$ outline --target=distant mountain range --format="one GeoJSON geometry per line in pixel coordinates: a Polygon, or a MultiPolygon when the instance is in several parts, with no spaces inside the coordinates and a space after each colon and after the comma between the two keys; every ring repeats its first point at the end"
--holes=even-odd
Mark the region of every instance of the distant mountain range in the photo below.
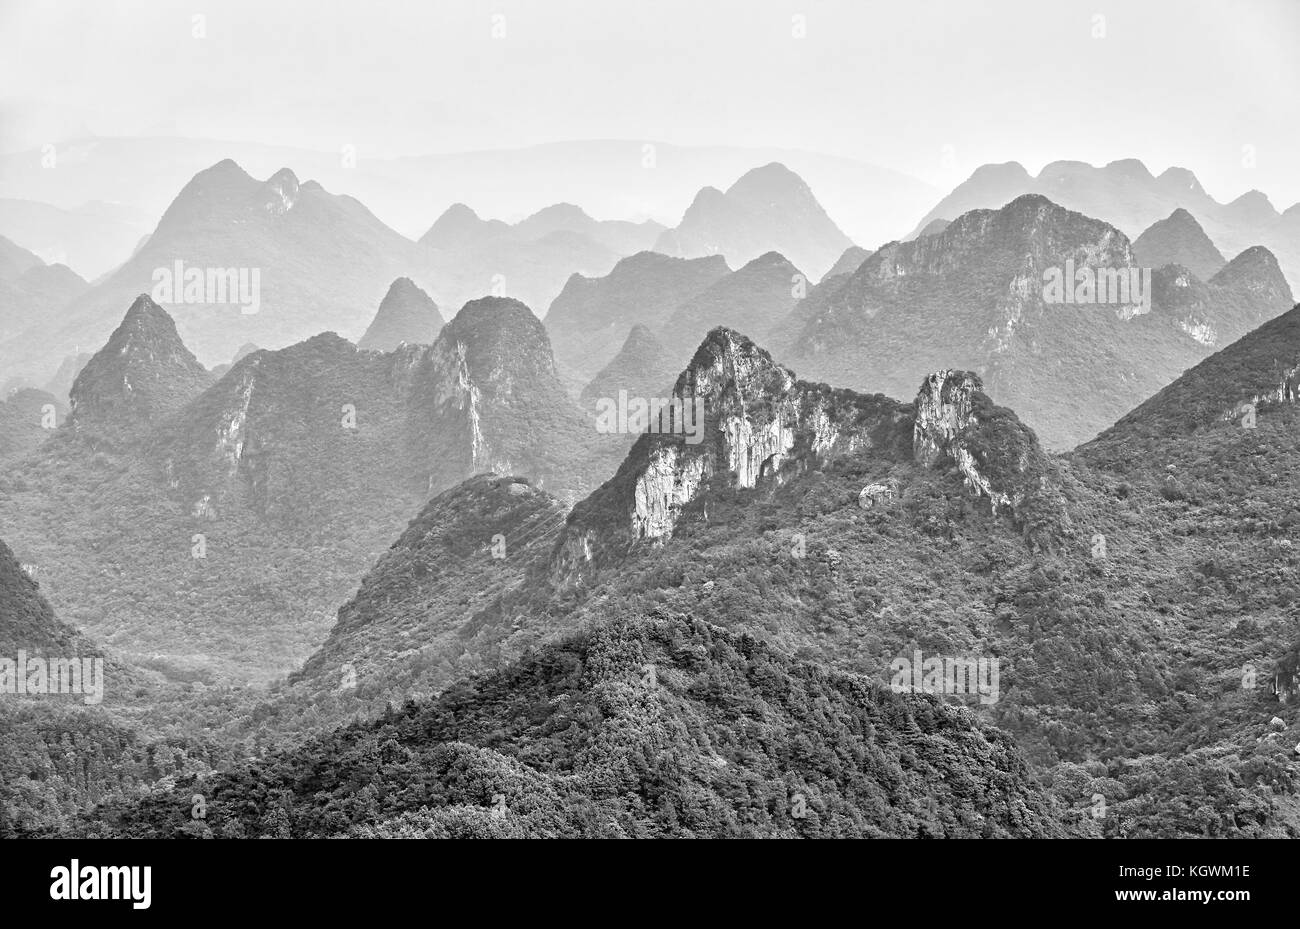
{"type": "Polygon", "coordinates": [[[712,187],[701,189],[676,228],[663,232],[654,249],[667,254],[682,257],[724,256],[732,267],[739,267],[770,251],[778,251],[818,280],[853,243],[829,217],[805,182],[797,175],[779,162],[750,170],[724,192],[712,187]]]}
{"type": "MultiPolygon", "coordinates": [[[[149,232],[158,213],[123,203],[109,203],[93,198],[72,208],[63,208],[28,198],[32,194],[15,185],[14,192],[24,199],[0,198],[0,235],[21,243],[38,254],[45,263],[66,265],[82,277],[92,281],[110,272],[127,260],[149,232]]],[[[7,177],[0,184],[10,190],[7,177]]],[[[51,181],[65,177],[56,172],[51,181]]],[[[113,188],[112,182],[108,181],[105,192],[113,188]]],[[[13,156],[0,156],[1,161],[13,156]]]]}
{"type": "Polygon", "coordinates": [[[656,252],[642,252],[622,260],[604,277],[596,278],[574,275],[550,307],[545,321],[560,367],[587,381],[616,355],[633,327],[641,324],[657,332],[681,303],[704,290],[731,272],[725,259],[719,256],[692,259],[672,258],[656,252]]]}
{"type": "Polygon", "coordinates": [[[1129,239],[1109,224],[1068,210],[1039,195],[1024,195],[997,210],[976,210],[963,214],[937,234],[882,247],[849,276],[820,286],[790,315],[778,353],[808,377],[858,389],[902,396],[928,372],[948,363],[978,372],[992,397],[1017,409],[1051,448],[1067,449],[1092,437],[1217,347],[1227,344],[1291,306],[1293,296],[1271,254],[1264,248],[1247,249],[1205,283],[1175,265],[1157,269],[1145,278],[1129,239]],[[1048,291],[1049,276],[1086,267],[1125,278],[1133,286],[1128,296],[1110,287],[1104,302],[1071,302],[1048,291]],[[1146,305],[1139,305],[1138,288],[1148,278],[1146,305]]]}
{"type": "Polygon", "coordinates": [[[152,294],[171,313],[182,336],[200,360],[215,364],[226,360],[245,342],[282,347],[330,328],[359,338],[370,318],[362,308],[374,307],[394,280],[420,267],[419,246],[389,229],[352,198],[332,195],[314,182],[301,183],[287,168],[260,182],[227,159],[198,174],[179,193],[144,246],[119,269],[68,305],[59,316],[0,345],[5,366],[20,373],[49,373],[73,348],[107,340],[125,307],[140,293],[152,294]]]}
{"type": "Polygon", "coordinates": [[[0,236],[0,343],[19,334],[30,326],[55,317],[67,304],[86,291],[90,285],[69,268],[61,264],[46,264],[37,255],[0,236]]]}
{"type": "Polygon", "coordinates": [[[544,313],[573,273],[600,275],[608,272],[622,256],[649,247],[663,228],[657,224],[594,220],[577,207],[566,203],[549,207],[512,226],[498,220],[483,220],[462,203],[451,206],[418,241],[429,250],[426,272],[437,297],[444,305],[456,307],[484,295],[511,296],[544,313]]]}
{"type": "MultiPolygon", "coordinates": [[[[43,168],[40,150],[0,155],[0,197],[21,197],[72,210],[89,201],[112,199],[131,206],[146,217],[139,230],[142,235],[197,172],[230,157],[255,176],[268,177],[286,164],[330,190],[354,196],[405,237],[416,239],[428,229],[430,220],[455,203],[470,203],[484,215],[516,221],[557,203],[579,204],[592,215],[676,223],[700,188],[742,175],[756,166],[778,161],[799,174],[826,204],[835,204],[834,219],[852,239],[870,247],[902,235],[942,192],[908,175],[845,158],[795,150],[717,146],[680,146],[653,139],[570,141],[515,149],[465,152],[387,159],[372,158],[361,144],[349,150],[316,151],[232,141],[157,137],[149,138],[89,138],[58,145],[56,169],[43,168]]],[[[140,237],[125,237],[115,262],[124,261],[140,237]]],[[[14,241],[34,247],[14,230],[14,241]]]]}
{"type": "Polygon", "coordinates": [[[1026,193],[1038,193],[1069,209],[1107,221],[1132,238],[1180,208],[1195,216],[1221,254],[1234,255],[1254,245],[1263,245],[1274,253],[1293,290],[1300,288],[1300,204],[1293,204],[1280,213],[1262,192],[1251,191],[1224,205],[1207,194],[1191,170],[1172,166],[1156,177],[1137,159],[1126,159],[1098,167],[1075,161],[1054,161],[1033,177],[1017,162],[983,165],[928,212],[916,226],[919,231],[937,217],[955,217],[975,209],[997,208],[1026,193]]]}

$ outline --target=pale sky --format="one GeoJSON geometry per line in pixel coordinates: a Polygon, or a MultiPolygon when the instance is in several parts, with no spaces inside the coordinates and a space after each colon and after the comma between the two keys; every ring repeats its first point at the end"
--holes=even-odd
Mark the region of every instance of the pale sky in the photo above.
{"type": "Polygon", "coordinates": [[[1141,158],[1155,174],[1176,163],[1195,172],[1209,192],[1224,202],[1253,187],[1264,191],[1280,210],[1300,199],[1300,1],[1294,0],[968,0],[873,3],[865,0],[490,0],[303,0],[85,0],[0,0],[0,151],[27,150],[88,135],[170,135],[242,140],[334,151],[345,141],[376,157],[607,138],[797,148],[861,159],[949,188],[983,162],[1017,160],[1035,173],[1047,161],[1141,158]]]}

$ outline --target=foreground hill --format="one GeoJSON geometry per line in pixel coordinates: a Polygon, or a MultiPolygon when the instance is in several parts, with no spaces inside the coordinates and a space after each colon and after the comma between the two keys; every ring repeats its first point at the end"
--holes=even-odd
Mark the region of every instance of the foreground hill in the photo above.
{"type": "Polygon", "coordinates": [[[787,658],[751,638],[683,617],[665,615],[644,619],[618,619],[528,655],[497,673],[460,683],[430,702],[332,733],[295,751],[274,754],[245,769],[201,779],[180,779],[174,791],[136,804],[104,807],[76,830],[109,835],[171,837],[191,829],[185,798],[198,791],[208,799],[204,835],[304,837],[1051,837],[1068,835],[1063,811],[1041,790],[1006,737],[982,726],[966,711],[946,706],[927,696],[900,696],[858,678],[787,658]]]}

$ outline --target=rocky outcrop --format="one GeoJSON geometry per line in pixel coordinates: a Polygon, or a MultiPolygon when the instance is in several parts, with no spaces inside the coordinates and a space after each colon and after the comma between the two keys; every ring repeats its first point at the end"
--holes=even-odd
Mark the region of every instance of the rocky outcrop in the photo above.
{"type": "Polygon", "coordinates": [[[901,486],[898,480],[891,478],[878,482],[874,482],[865,486],[859,494],[858,500],[860,508],[871,509],[887,506],[901,496],[901,486]]]}
{"type": "Polygon", "coordinates": [[[909,423],[905,406],[882,396],[866,396],[797,380],[792,372],[743,335],[724,327],[710,332],[673,388],[672,397],[684,412],[682,423],[675,420],[663,431],[646,433],[639,439],[613,479],[575,508],[557,552],[553,573],[561,584],[587,573],[606,558],[617,557],[637,544],[658,544],[671,537],[684,512],[712,480],[745,489],[778,485],[797,475],[871,447],[906,456],[909,423]]]}
{"type": "Polygon", "coordinates": [[[932,469],[949,461],[958,467],[968,488],[989,500],[995,514],[1000,509],[1010,510],[1013,516],[1045,476],[1045,458],[1032,431],[1019,422],[1011,411],[995,406],[983,392],[980,378],[971,372],[946,370],[931,375],[924,381],[916,401],[913,435],[913,454],[918,464],[932,469]]]}
{"type": "MultiPolygon", "coordinates": [[[[987,498],[994,513],[1004,511],[1015,517],[1046,479],[1046,460],[1034,434],[1007,409],[995,406],[984,393],[976,374],[946,369],[927,378],[911,408],[879,394],[870,396],[802,381],[748,338],[728,328],[711,331],[673,388],[673,398],[684,410],[699,409],[702,419],[692,442],[689,414],[685,428],[642,434],[612,480],[574,507],[552,561],[551,582],[560,586],[585,583],[639,546],[664,544],[708,488],[770,489],[804,473],[869,450],[904,467],[938,468],[954,464],[972,493],[987,498]]],[[[891,476],[862,490],[859,505],[884,505],[900,496],[901,481],[891,476]]]]}

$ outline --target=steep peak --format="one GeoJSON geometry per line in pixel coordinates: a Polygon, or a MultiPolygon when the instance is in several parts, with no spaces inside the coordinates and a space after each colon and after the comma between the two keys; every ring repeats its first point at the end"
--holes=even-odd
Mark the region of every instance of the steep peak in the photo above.
{"type": "Polygon", "coordinates": [[[427,293],[407,277],[399,277],[393,281],[379,307],[375,317],[357,344],[358,349],[389,352],[404,342],[411,344],[432,344],[443,321],[437,307],[427,293]]]}
{"type": "Polygon", "coordinates": [[[699,190],[687,210],[687,214],[712,207],[727,205],[727,195],[717,188],[712,186],[705,186],[699,190]]]}
{"type": "Polygon", "coordinates": [[[474,210],[463,202],[455,202],[442,213],[435,223],[479,222],[480,218],[474,210]]]}
{"type": "Polygon", "coordinates": [[[1178,207],[1166,218],[1158,221],[1141,234],[1133,243],[1135,259],[1143,266],[1157,268],[1170,264],[1183,265],[1204,281],[1224,266],[1225,260],[1194,216],[1184,208],[1178,207]]]}
{"type": "Polygon", "coordinates": [[[778,251],[771,250],[750,261],[737,270],[737,274],[766,274],[776,273],[788,275],[798,273],[798,270],[793,263],[778,251]]]}
{"type": "Polygon", "coordinates": [[[674,385],[671,402],[657,415],[654,409],[642,410],[641,435],[613,478],[574,508],[552,562],[552,580],[561,585],[582,583],[641,543],[659,544],[670,538],[688,506],[713,482],[741,489],[779,485],[804,472],[869,447],[885,455],[907,456],[904,406],[881,395],[867,396],[798,381],[792,372],[746,336],[725,326],[711,329],[674,385]]]}
{"type": "Polygon", "coordinates": [[[165,237],[169,231],[202,220],[218,220],[244,214],[261,198],[264,203],[267,192],[265,184],[254,179],[231,159],[227,159],[199,172],[182,188],[163,215],[152,237],[165,237]]]}
{"type": "Polygon", "coordinates": [[[1264,222],[1277,217],[1277,213],[1267,196],[1261,191],[1252,189],[1248,191],[1229,203],[1224,209],[1235,215],[1256,222],[1264,222]]]}
{"type": "Polygon", "coordinates": [[[1048,478],[1047,460],[1033,431],[1023,424],[1011,410],[996,406],[985,394],[979,377],[971,372],[947,369],[930,375],[922,382],[915,404],[912,452],[917,463],[930,468],[951,462],[959,469],[968,488],[988,498],[995,513],[1002,507],[1009,510],[1019,518],[1048,478]]]}
{"type": "Polygon", "coordinates": [[[458,202],[447,208],[419,240],[421,244],[440,248],[449,247],[453,248],[480,240],[487,236],[509,233],[510,227],[499,220],[482,220],[475,211],[463,203],[458,202]]]}
{"type": "Polygon", "coordinates": [[[859,246],[853,245],[846,249],[822,278],[823,281],[845,274],[852,274],[871,256],[872,252],[859,246]]]}
{"type": "Polygon", "coordinates": [[[769,193],[776,191],[807,191],[807,186],[800,176],[779,162],[773,162],[750,170],[740,177],[726,192],[730,195],[743,195],[753,192],[769,193]]]}
{"type": "Polygon", "coordinates": [[[110,339],[104,351],[114,349],[121,353],[139,345],[164,347],[183,346],[172,317],[147,294],[140,294],[128,309],[121,323],[110,339]]]}
{"type": "Polygon", "coordinates": [[[662,352],[662,345],[649,327],[638,323],[632,327],[619,353],[638,354],[645,352],[662,352]]]}
{"type": "Polygon", "coordinates": [[[1289,286],[1276,258],[1267,247],[1257,245],[1246,249],[1235,257],[1210,279],[1210,283],[1222,287],[1243,286],[1255,293],[1266,291],[1273,292],[1277,298],[1287,303],[1293,302],[1289,286]]]}
{"type": "Polygon", "coordinates": [[[235,161],[227,157],[195,175],[195,180],[202,179],[209,181],[224,179],[241,180],[252,180],[251,176],[235,161]]]}
{"type": "Polygon", "coordinates": [[[786,392],[795,381],[794,372],[774,361],[770,353],[742,334],[730,328],[719,326],[709,331],[678,380],[674,392],[679,395],[705,399],[706,407],[724,393],[730,393],[740,400],[746,397],[757,400],[763,396],[786,392]]]}
{"type": "Polygon", "coordinates": [[[917,395],[913,445],[915,458],[921,464],[931,468],[947,454],[951,441],[970,424],[974,394],[983,388],[981,380],[972,372],[947,369],[927,376],[917,395]]]}
{"type": "Polygon", "coordinates": [[[171,317],[146,294],[141,294],[133,303],[105,346],[90,359],[77,377],[70,392],[71,407],[70,422],[77,431],[106,426],[105,432],[119,427],[129,432],[148,424],[164,413],[176,408],[204,388],[208,373],[183,343],[171,317]]]}
{"type": "Polygon", "coordinates": [[[526,381],[533,377],[555,378],[555,365],[550,339],[545,326],[525,304],[512,298],[484,297],[467,303],[440,332],[431,351],[436,355],[451,352],[464,359],[470,373],[493,378],[500,376],[508,383],[521,378],[526,381]]]}

